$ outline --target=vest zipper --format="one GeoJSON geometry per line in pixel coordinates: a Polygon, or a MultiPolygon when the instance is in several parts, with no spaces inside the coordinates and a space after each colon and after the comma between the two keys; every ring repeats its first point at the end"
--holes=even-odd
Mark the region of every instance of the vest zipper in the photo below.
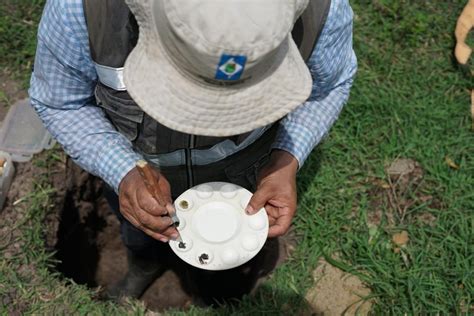
{"type": "Polygon", "coordinates": [[[195,135],[190,135],[189,140],[189,144],[188,149],[187,147],[185,151],[186,161],[187,176],[188,184],[188,188],[190,188],[194,186],[194,179],[192,165],[192,159],[191,150],[194,148],[195,144],[195,135]]]}

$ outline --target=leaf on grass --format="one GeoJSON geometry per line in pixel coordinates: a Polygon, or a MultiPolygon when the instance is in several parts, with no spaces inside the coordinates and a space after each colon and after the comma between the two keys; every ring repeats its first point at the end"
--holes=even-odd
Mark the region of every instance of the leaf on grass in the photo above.
{"type": "Polygon", "coordinates": [[[461,169],[460,168],[460,166],[453,161],[450,157],[446,156],[445,159],[446,164],[451,168],[457,170],[461,169]]]}
{"type": "Polygon", "coordinates": [[[390,185],[385,180],[377,178],[374,178],[372,181],[374,185],[383,189],[390,189],[390,185]]]}
{"type": "Polygon", "coordinates": [[[290,288],[291,289],[297,294],[299,294],[299,292],[294,284],[290,282],[288,285],[290,288]]]}
{"type": "Polygon", "coordinates": [[[402,232],[394,234],[392,237],[392,239],[393,243],[400,247],[401,247],[405,246],[408,242],[409,240],[409,236],[407,231],[402,231],[402,232]]]}

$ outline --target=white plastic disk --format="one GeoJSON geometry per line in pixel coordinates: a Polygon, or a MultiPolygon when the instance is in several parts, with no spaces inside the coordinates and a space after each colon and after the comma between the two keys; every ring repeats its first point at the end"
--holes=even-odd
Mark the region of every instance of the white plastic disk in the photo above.
{"type": "Polygon", "coordinates": [[[175,205],[180,223],[178,228],[183,239],[183,244],[176,241],[170,241],[171,248],[181,259],[193,266],[207,270],[224,270],[233,268],[245,263],[254,257],[262,248],[266,240],[268,232],[268,216],[263,208],[254,215],[247,215],[244,210],[253,193],[241,187],[233,184],[221,182],[209,182],[189,189],[176,199],[175,205]]]}

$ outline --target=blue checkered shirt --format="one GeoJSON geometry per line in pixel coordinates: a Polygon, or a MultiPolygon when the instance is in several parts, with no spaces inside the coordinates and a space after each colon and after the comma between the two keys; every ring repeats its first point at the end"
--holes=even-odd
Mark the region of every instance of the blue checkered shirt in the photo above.
{"type": "MultiPolygon", "coordinates": [[[[102,178],[117,191],[122,178],[134,167],[137,160],[141,158],[133,149],[130,141],[117,131],[95,102],[94,91],[97,81],[97,76],[89,49],[88,32],[85,21],[82,0],[47,0],[39,28],[35,65],[29,92],[32,104],[48,129],[71,157],[82,167],[89,172],[102,178]]],[[[301,167],[312,150],[325,136],[337,118],[343,106],[347,101],[357,66],[357,62],[352,46],[352,29],[353,13],[347,0],[332,0],[326,23],[315,49],[308,63],[314,81],[312,94],[307,101],[285,117],[282,121],[273,147],[287,151],[296,157],[301,167]]]]}

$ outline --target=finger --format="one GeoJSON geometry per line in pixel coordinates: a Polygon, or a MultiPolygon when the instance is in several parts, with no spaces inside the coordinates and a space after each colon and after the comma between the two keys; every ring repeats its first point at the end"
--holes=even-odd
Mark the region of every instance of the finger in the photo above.
{"type": "Polygon", "coordinates": [[[175,240],[179,237],[179,235],[177,229],[173,226],[171,226],[164,231],[161,234],[165,236],[170,239],[175,240]]]}
{"type": "Polygon", "coordinates": [[[155,239],[165,243],[169,241],[168,237],[161,234],[153,231],[143,226],[137,219],[132,216],[128,214],[124,215],[124,217],[134,226],[142,231],[146,234],[155,239]]]}
{"type": "Polygon", "coordinates": [[[173,204],[171,203],[167,203],[165,207],[166,212],[171,216],[175,215],[176,214],[176,210],[173,204]]]}
{"type": "Polygon", "coordinates": [[[263,207],[264,207],[268,200],[270,200],[271,196],[271,191],[265,189],[265,187],[260,188],[262,189],[257,189],[257,190],[253,195],[248,204],[246,208],[246,213],[250,215],[252,215],[256,213],[263,207]]]}
{"type": "Polygon", "coordinates": [[[160,205],[164,206],[167,204],[172,202],[170,185],[168,181],[164,175],[162,173],[155,169],[153,169],[153,173],[156,180],[156,185],[153,186],[153,197],[160,205]]]}
{"type": "Polygon", "coordinates": [[[270,227],[274,225],[275,224],[278,217],[280,216],[278,208],[275,207],[271,205],[267,204],[266,206],[265,204],[265,209],[268,216],[269,224],[270,227]]]}
{"type": "Polygon", "coordinates": [[[172,219],[168,216],[155,216],[151,215],[146,212],[141,210],[137,210],[136,213],[136,217],[141,224],[145,227],[151,230],[156,232],[161,233],[174,223],[173,222],[172,219]]]}
{"type": "Polygon", "coordinates": [[[275,225],[277,220],[276,219],[276,218],[269,216],[268,218],[269,222],[269,226],[271,227],[275,225]]]}
{"type": "Polygon", "coordinates": [[[158,202],[153,198],[151,194],[147,193],[149,192],[145,190],[138,190],[136,196],[137,194],[136,199],[138,205],[141,209],[154,216],[160,216],[168,214],[166,208],[158,204],[158,202]]]}
{"type": "Polygon", "coordinates": [[[165,203],[163,204],[172,204],[171,192],[171,188],[169,183],[165,177],[161,174],[159,183],[160,189],[163,199],[165,203]]]}
{"type": "Polygon", "coordinates": [[[150,230],[145,227],[139,229],[143,230],[142,231],[151,237],[162,242],[167,243],[170,239],[170,238],[162,234],[154,232],[155,231],[150,230]]]}
{"type": "Polygon", "coordinates": [[[264,205],[266,212],[267,213],[269,217],[278,218],[280,216],[279,209],[279,208],[269,204],[264,205]]]}
{"type": "Polygon", "coordinates": [[[288,230],[291,224],[291,219],[293,218],[289,215],[282,215],[276,219],[276,222],[272,225],[271,225],[269,229],[268,236],[270,238],[284,235],[288,230]]]}

